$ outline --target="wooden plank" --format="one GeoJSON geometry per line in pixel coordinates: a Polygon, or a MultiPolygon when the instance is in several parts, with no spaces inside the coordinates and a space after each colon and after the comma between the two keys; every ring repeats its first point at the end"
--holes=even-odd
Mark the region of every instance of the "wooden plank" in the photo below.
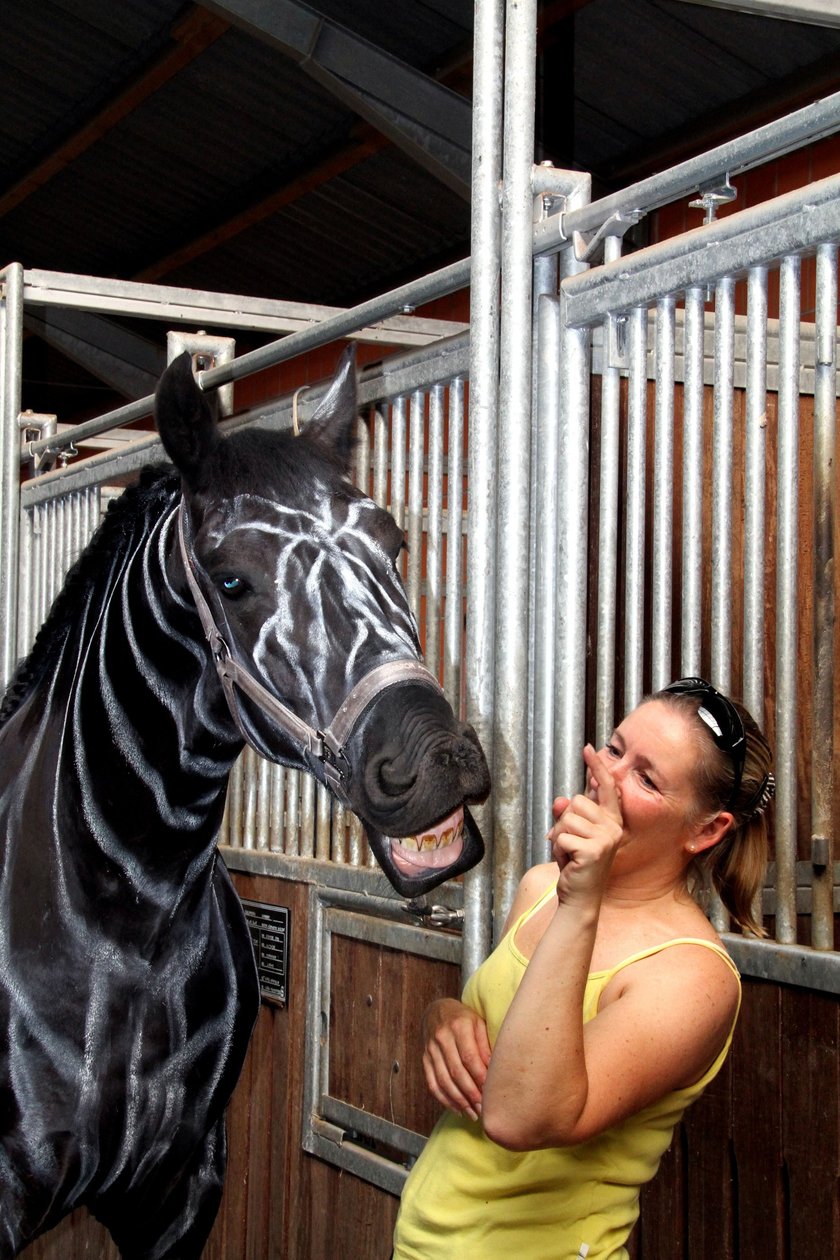
{"type": "Polygon", "coordinates": [[[737,1190],[736,1255],[760,1257],[764,1260],[785,1260],[784,1239],[785,1198],[781,1128],[782,1121],[780,1007],[779,986],[763,981],[747,980],[744,984],[743,1004],[732,1049],[732,1139],[737,1190]]]}
{"type": "Polygon", "coordinates": [[[837,1059],[840,1040],[840,1004],[836,995],[785,988],[781,994],[783,1090],[782,1111],[783,1148],[789,1188],[789,1256],[840,1256],[840,1225],[838,1221],[838,1178],[840,1174],[840,1101],[840,1066],[837,1059]]]}
{"type": "Polygon", "coordinates": [[[642,1188],[640,1199],[640,1219],[637,1229],[640,1260],[686,1260],[685,1241],[685,1157],[682,1127],[678,1126],[671,1145],[664,1155],[658,1172],[654,1179],[642,1188]]]}
{"type": "Polygon", "coordinates": [[[736,1260],[734,1233],[736,1211],[734,1201],[736,1185],[733,1169],[734,1160],[731,1128],[732,1106],[732,1072],[730,1059],[696,1104],[689,1109],[683,1121],[686,1157],[685,1163],[686,1227],[690,1255],[715,1256],[717,1260],[736,1260]],[[707,1210],[710,1203],[715,1203],[714,1213],[707,1210]]]}

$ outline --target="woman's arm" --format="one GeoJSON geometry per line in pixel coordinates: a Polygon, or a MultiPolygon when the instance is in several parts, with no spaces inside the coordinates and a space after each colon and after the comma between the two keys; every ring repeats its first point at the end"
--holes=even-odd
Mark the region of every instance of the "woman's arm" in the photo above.
{"type": "MultiPolygon", "coordinates": [[[[482,1094],[491,1053],[485,1022],[472,1008],[454,998],[442,998],[431,1003],[423,1016],[423,1066],[427,1087],[439,1103],[458,1114],[465,1114],[476,1120],[481,1111],[482,1094]]],[[[507,933],[516,921],[548,887],[556,866],[552,863],[545,863],[528,871],[520,883],[503,931],[507,933]]]]}
{"type": "Polygon", "coordinates": [[[678,1087],[698,1079],[722,1047],[734,1015],[738,987],[720,959],[700,946],[677,947],[634,966],[615,996],[593,1020],[583,1026],[582,1008],[604,888],[622,832],[620,802],[611,774],[589,748],[586,762],[597,784],[597,800],[575,796],[551,833],[559,868],[557,910],[535,950],[497,1039],[485,1084],[482,1117],[485,1133],[500,1145],[517,1150],[582,1143],[678,1087]]]}

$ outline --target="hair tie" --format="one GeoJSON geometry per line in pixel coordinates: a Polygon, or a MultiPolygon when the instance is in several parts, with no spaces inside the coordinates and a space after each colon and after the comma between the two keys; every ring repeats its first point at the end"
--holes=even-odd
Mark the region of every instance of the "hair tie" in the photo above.
{"type": "Polygon", "coordinates": [[[773,773],[768,771],[764,776],[758,788],[744,810],[745,820],[750,821],[761,816],[775,795],[775,779],[773,773]]]}

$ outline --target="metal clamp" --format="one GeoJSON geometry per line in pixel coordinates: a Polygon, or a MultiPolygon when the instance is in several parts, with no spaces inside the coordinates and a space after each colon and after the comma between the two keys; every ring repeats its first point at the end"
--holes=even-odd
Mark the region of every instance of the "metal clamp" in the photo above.
{"type": "Polygon", "coordinates": [[[728,172],[722,177],[718,177],[700,186],[699,191],[699,197],[689,202],[689,207],[704,210],[704,224],[711,223],[715,220],[719,206],[731,202],[737,198],[737,189],[731,185],[728,172]]]}

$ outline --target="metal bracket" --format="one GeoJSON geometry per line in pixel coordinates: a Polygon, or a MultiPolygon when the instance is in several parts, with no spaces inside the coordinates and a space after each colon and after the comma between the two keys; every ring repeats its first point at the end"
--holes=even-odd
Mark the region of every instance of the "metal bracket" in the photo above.
{"type": "Polygon", "coordinates": [[[831,860],[831,843],[829,837],[815,834],[811,838],[811,863],[814,869],[820,871],[824,871],[829,867],[831,860]]]}
{"type": "Polygon", "coordinates": [[[441,905],[429,905],[422,901],[415,899],[404,904],[402,908],[409,916],[418,920],[425,925],[453,930],[461,930],[464,922],[464,909],[450,909],[441,905]]]}
{"type": "Polygon", "coordinates": [[[702,209],[704,213],[704,224],[711,223],[715,220],[719,206],[734,201],[738,195],[737,189],[730,182],[729,173],[722,176],[718,176],[704,184],[698,190],[700,196],[688,203],[690,208],[702,209]]]}
{"type": "MultiPolygon", "coordinates": [[[[59,452],[49,448],[39,454],[34,453],[31,446],[34,441],[53,437],[57,432],[57,414],[38,413],[28,410],[19,414],[18,421],[22,436],[22,444],[28,455],[26,466],[30,476],[36,476],[51,471],[55,464],[59,452]]],[[[78,453],[73,447],[63,453],[66,459],[78,453]]]]}
{"type": "MultiPolygon", "coordinates": [[[[167,362],[170,363],[184,351],[188,352],[197,362],[198,370],[206,370],[230,362],[235,356],[235,339],[216,335],[207,335],[203,330],[193,333],[170,330],[167,334],[167,362]]],[[[224,417],[233,414],[233,381],[218,388],[219,414],[224,417]]]]}
{"type": "Polygon", "coordinates": [[[608,237],[623,237],[629,229],[637,224],[644,215],[641,211],[620,211],[611,215],[596,231],[591,233],[573,232],[572,238],[575,257],[580,262],[590,262],[608,237]]]}
{"type": "Polygon", "coordinates": [[[614,369],[624,369],[628,367],[627,332],[627,315],[620,313],[609,313],[606,320],[606,343],[604,347],[604,362],[606,367],[614,369]]]}

